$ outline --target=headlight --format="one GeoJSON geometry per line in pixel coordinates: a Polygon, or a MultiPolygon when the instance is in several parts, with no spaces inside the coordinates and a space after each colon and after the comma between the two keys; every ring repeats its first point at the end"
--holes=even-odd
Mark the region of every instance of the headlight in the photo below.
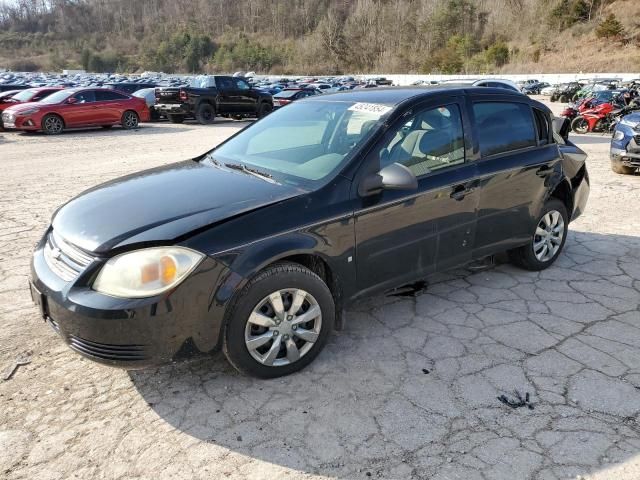
{"type": "Polygon", "coordinates": [[[99,292],[116,297],[131,298],[141,298],[154,296],[164,292],[178,285],[188,274],[192,272],[204,257],[204,255],[189,249],[181,247],[156,247],[131,252],[119,255],[109,260],[104,266],[93,284],[93,289],[99,292]]]}
{"type": "Polygon", "coordinates": [[[624,132],[620,131],[621,130],[616,130],[614,133],[613,138],[614,140],[619,141],[624,139],[624,132]]]}
{"type": "Polygon", "coordinates": [[[21,115],[31,115],[40,111],[41,110],[37,107],[33,107],[28,109],[20,111],[18,114],[21,115]]]}

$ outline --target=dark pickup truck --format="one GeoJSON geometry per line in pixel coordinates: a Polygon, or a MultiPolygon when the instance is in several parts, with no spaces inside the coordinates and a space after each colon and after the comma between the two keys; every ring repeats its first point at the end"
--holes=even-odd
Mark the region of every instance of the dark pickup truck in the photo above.
{"type": "Polygon", "coordinates": [[[252,87],[246,80],[237,77],[217,76],[201,76],[194,78],[189,86],[181,87],[165,87],[156,89],[156,103],[155,107],[159,114],[164,115],[173,123],[181,123],[187,118],[195,118],[200,124],[212,124],[217,115],[227,117],[238,118],[254,116],[259,118],[271,112],[273,108],[273,100],[269,93],[252,87]]]}

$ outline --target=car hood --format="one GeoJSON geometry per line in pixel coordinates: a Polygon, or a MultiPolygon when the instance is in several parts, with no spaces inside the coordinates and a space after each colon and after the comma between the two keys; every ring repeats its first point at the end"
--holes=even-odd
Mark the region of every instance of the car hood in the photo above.
{"type": "Polygon", "coordinates": [[[22,111],[26,110],[31,109],[35,106],[42,109],[42,105],[37,105],[37,102],[21,102],[17,103],[10,103],[9,106],[4,109],[4,112],[18,114],[22,111]]]}
{"type": "Polygon", "coordinates": [[[635,112],[624,116],[623,119],[628,122],[633,123],[640,123],[640,112],[635,112]]]}
{"type": "Polygon", "coordinates": [[[53,229],[66,240],[85,250],[100,254],[114,249],[137,244],[169,242],[197,230],[253,210],[305,193],[305,191],[291,186],[268,182],[247,173],[220,168],[207,163],[191,160],[144,171],[109,182],[86,191],[62,206],[54,215],[52,223],[53,229]]]}

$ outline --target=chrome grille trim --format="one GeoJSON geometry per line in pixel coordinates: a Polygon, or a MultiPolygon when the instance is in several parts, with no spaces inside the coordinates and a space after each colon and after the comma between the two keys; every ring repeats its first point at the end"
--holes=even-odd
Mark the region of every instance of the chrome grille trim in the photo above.
{"type": "Polygon", "coordinates": [[[52,232],[48,236],[43,250],[45,262],[53,272],[63,280],[68,282],[74,280],[93,260],[93,258],[73,245],[67,242],[58,235],[52,232]]]}

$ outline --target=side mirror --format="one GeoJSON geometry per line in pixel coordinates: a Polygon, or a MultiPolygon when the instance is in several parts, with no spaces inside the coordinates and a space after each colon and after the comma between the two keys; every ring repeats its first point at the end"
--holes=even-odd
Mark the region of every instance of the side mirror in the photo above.
{"type": "Polygon", "coordinates": [[[570,122],[568,118],[564,117],[553,117],[553,128],[554,132],[558,134],[565,142],[569,140],[568,139],[570,128],[570,122]]]}
{"type": "Polygon", "coordinates": [[[359,187],[359,195],[364,196],[374,195],[384,190],[414,190],[418,188],[418,182],[416,176],[405,166],[398,163],[394,163],[387,166],[377,173],[368,176],[364,178],[359,187]]]}
{"type": "Polygon", "coordinates": [[[69,104],[74,104],[78,102],[77,98],[73,97],[71,97],[67,99],[66,103],[69,104]]]}

